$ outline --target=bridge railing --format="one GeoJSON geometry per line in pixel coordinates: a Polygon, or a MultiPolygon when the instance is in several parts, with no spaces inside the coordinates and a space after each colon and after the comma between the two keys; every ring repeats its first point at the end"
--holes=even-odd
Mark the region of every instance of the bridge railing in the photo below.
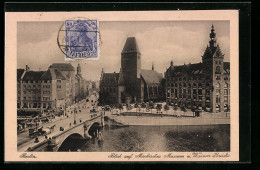
{"type": "MultiPolygon", "coordinates": [[[[93,117],[88,120],[85,121],[74,126],[67,129],[66,129],[60,133],[56,135],[52,136],[52,139],[55,139],[72,130],[82,125],[87,122],[91,121],[102,116],[103,115],[98,115],[95,117],[93,117]]],[[[26,150],[29,152],[35,151],[36,150],[44,145],[48,143],[48,139],[45,140],[39,143],[32,147],[30,147],[26,150]]]]}

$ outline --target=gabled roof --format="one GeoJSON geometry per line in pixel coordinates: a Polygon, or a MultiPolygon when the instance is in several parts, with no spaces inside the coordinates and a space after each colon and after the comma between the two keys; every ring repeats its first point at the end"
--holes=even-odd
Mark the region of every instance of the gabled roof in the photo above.
{"type": "Polygon", "coordinates": [[[140,53],[137,43],[135,37],[128,37],[125,44],[123,49],[122,52],[123,53],[129,53],[136,52],[140,53]]]}
{"type": "Polygon", "coordinates": [[[143,70],[142,68],[141,73],[141,74],[144,80],[147,84],[156,83],[160,83],[163,77],[163,76],[162,74],[157,72],[158,71],[152,70],[143,70]]]}
{"type": "Polygon", "coordinates": [[[60,71],[75,71],[74,67],[69,63],[54,63],[49,67],[56,69],[58,69],[60,71]]]}
{"type": "Polygon", "coordinates": [[[42,75],[41,80],[55,80],[57,79],[66,80],[66,79],[61,73],[59,70],[51,68],[50,68],[42,75]]]}
{"type": "Polygon", "coordinates": [[[119,73],[103,73],[103,75],[102,79],[101,84],[118,84],[119,77],[119,73]]]}
{"type": "Polygon", "coordinates": [[[66,80],[66,79],[59,70],[55,69],[54,70],[56,77],[56,79],[66,80]]]}
{"type": "Polygon", "coordinates": [[[17,80],[21,80],[23,74],[25,70],[23,69],[17,69],[17,80]]]}
{"type": "Polygon", "coordinates": [[[23,79],[23,81],[37,81],[41,79],[41,76],[46,72],[44,71],[27,71],[24,76],[23,79]]]}

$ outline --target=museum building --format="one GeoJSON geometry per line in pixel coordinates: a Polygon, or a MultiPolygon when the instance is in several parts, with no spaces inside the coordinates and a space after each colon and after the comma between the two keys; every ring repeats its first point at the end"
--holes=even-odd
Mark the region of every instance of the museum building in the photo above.
{"type": "Polygon", "coordinates": [[[164,89],[163,80],[163,75],[154,70],[154,65],[151,70],[147,70],[141,69],[141,54],[138,47],[135,37],[128,37],[121,53],[121,67],[119,73],[113,72],[115,73],[107,73],[102,69],[100,81],[100,97],[99,102],[102,104],[130,103],[134,103],[138,102],[139,103],[149,101],[158,101],[163,100],[164,89]]]}
{"type": "Polygon", "coordinates": [[[219,44],[217,44],[216,33],[212,24],[210,35],[210,40],[202,57],[202,62],[198,63],[190,64],[186,64],[178,66],[174,65],[173,61],[170,62],[170,67],[166,70],[165,75],[166,102],[172,105],[184,106],[185,107],[190,108],[194,107],[199,108],[213,112],[220,112],[230,108],[230,62],[224,62],[224,55],[221,51],[219,44]]]}

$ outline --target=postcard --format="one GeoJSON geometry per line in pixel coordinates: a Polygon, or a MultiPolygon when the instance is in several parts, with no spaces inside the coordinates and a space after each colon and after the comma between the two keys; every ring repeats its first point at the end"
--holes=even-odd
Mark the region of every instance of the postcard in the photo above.
{"type": "Polygon", "coordinates": [[[5,161],[32,162],[56,161],[63,162],[93,162],[97,161],[115,162],[122,161],[126,162],[153,161],[157,162],[200,161],[239,161],[239,89],[238,10],[215,10],[191,11],[122,11],[104,12],[100,11],[92,12],[5,12],[5,143],[5,161]]]}

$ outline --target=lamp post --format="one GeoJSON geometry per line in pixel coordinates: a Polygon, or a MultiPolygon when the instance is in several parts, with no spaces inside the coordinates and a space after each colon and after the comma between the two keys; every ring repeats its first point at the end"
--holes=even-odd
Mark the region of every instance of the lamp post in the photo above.
{"type": "Polygon", "coordinates": [[[76,107],[74,110],[74,124],[76,124],[76,107]]]}

